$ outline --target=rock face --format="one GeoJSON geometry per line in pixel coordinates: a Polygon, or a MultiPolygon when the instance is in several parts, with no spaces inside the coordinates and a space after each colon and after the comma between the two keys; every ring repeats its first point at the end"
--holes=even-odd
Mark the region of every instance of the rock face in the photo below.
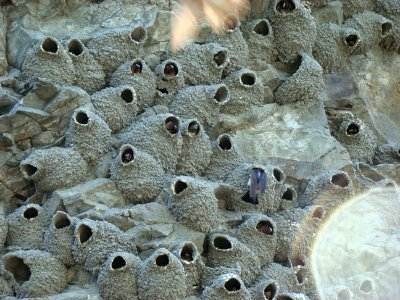
{"type": "MultiPolygon", "coordinates": [[[[315,1],[285,0],[249,1],[248,11],[226,15],[221,20],[222,30],[217,34],[208,23],[198,24],[198,36],[177,52],[171,52],[170,18],[182,3],[163,0],[0,1],[0,203],[0,296],[47,297],[54,299],[113,298],[146,300],[169,299],[385,299],[398,292],[397,280],[400,267],[398,217],[400,188],[400,1],[324,0],[315,1]]],[[[226,1],[202,0],[205,14],[226,1]]]]}

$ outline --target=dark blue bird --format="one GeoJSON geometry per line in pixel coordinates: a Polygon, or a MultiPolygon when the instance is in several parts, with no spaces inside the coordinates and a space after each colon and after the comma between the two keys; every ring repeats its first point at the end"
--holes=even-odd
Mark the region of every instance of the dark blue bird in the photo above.
{"type": "Polygon", "coordinates": [[[248,202],[253,204],[257,204],[259,203],[258,198],[258,196],[262,195],[265,193],[267,180],[265,171],[259,168],[255,168],[251,170],[250,177],[248,183],[249,190],[248,191],[242,198],[243,201],[248,202]]]}

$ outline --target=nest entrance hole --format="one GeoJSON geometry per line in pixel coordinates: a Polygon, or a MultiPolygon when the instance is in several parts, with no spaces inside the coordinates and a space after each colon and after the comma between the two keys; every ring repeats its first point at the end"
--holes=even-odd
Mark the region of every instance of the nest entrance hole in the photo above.
{"type": "Polygon", "coordinates": [[[200,130],[200,124],[198,122],[194,121],[193,121],[189,123],[187,130],[189,135],[193,137],[193,136],[197,136],[199,134],[200,130]]]}
{"type": "Polygon", "coordinates": [[[241,285],[239,281],[235,278],[231,278],[225,282],[224,287],[227,291],[231,292],[235,292],[240,290],[241,289],[241,285]]]}
{"type": "Polygon", "coordinates": [[[179,120],[174,116],[170,116],[172,117],[168,117],[165,121],[165,126],[167,130],[170,134],[174,134],[178,133],[179,127],[179,120]]]}
{"type": "Polygon", "coordinates": [[[43,50],[44,51],[49,53],[56,54],[58,51],[58,45],[56,41],[52,38],[47,38],[42,42],[41,46],[43,50]]]}
{"type": "Polygon", "coordinates": [[[240,79],[242,84],[246,86],[253,86],[255,84],[256,78],[254,74],[252,73],[246,73],[242,74],[240,79]]]}
{"type": "Polygon", "coordinates": [[[77,123],[84,125],[88,124],[89,120],[89,118],[87,114],[86,113],[81,111],[77,113],[75,119],[77,123]]]}
{"type": "Polygon", "coordinates": [[[28,176],[32,176],[36,173],[38,169],[34,165],[30,164],[26,164],[22,165],[23,172],[24,170],[28,176]]]}
{"type": "Polygon", "coordinates": [[[231,149],[232,148],[232,144],[229,136],[225,135],[223,136],[219,139],[219,146],[221,149],[226,151],[231,149]]]}
{"type": "Polygon", "coordinates": [[[170,62],[166,64],[164,68],[164,75],[172,77],[178,76],[177,75],[179,71],[178,67],[175,63],[171,62],[170,62]]]}
{"type": "Polygon", "coordinates": [[[265,287],[263,293],[264,291],[264,297],[266,300],[270,300],[274,298],[276,294],[277,290],[277,288],[275,284],[274,283],[270,283],[265,287]]]}
{"type": "Polygon", "coordinates": [[[181,259],[186,261],[188,262],[192,262],[194,260],[193,255],[193,246],[189,244],[186,244],[182,249],[180,255],[181,259]]]}
{"type": "Polygon", "coordinates": [[[323,220],[325,216],[326,212],[324,208],[320,207],[316,207],[318,208],[315,208],[312,214],[312,218],[320,220],[323,220]]]}
{"type": "Polygon", "coordinates": [[[370,294],[373,290],[373,286],[371,281],[370,280],[366,280],[363,282],[362,283],[360,287],[360,291],[361,291],[366,294],[370,294]]]}
{"type": "Polygon", "coordinates": [[[283,181],[284,176],[283,172],[279,169],[278,168],[274,168],[273,171],[273,175],[275,179],[279,182],[283,181]]]}
{"type": "Polygon", "coordinates": [[[71,40],[68,44],[68,52],[74,55],[74,56],[78,56],[82,54],[84,50],[83,44],[78,40],[74,39],[75,40],[71,40]]]}
{"type": "Polygon", "coordinates": [[[116,270],[119,269],[124,268],[122,267],[126,266],[126,262],[124,258],[121,256],[116,256],[113,260],[111,265],[112,269],[116,270]]]}
{"type": "Polygon", "coordinates": [[[122,152],[121,157],[121,161],[126,164],[134,160],[134,152],[132,148],[127,148],[122,152]]]}
{"type": "Polygon", "coordinates": [[[282,199],[289,201],[292,201],[294,197],[294,192],[291,188],[287,188],[283,194],[282,197],[282,199]]]}
{"type": "Polygon", "coordinates": [[[130,103],[132,103],[134,99],[134,95],[132,91],[133,90],[128,89],[124,89],[121,93],[120,96],[125,102],[129,104],[130,103]]]}
{"type": "Polygon", "coordinates": [[[81,244],[83,244],[89,240],[92,237],[93,233],[92,229],[87,225],[85,224],[81,224],[78,229],[78,238],[81,244]]]}
{"type": "Polygon", "coordinates": [[[224,102],[228,100],[228,94],[229,96],[228,90],[226,86],[222,85],[216,91],[214,97],[215,100],[220,103],[224,102]]]}
{"type": "Polygon", "coordinates": [[[142,27],[137,27],[131,32],[130,36],[132,40],[138,43],[143,43],[146,38],[146,30],[142,27]]]}
{"type": "Polygon", "coordinates": [[[256,227],[257,231],[258,231],[264,234],[269,235],[273,235],[274,231],[273,226],[270,221],[261,221],[257,223],[256,227]]]}
{"type": "Polygon", "coordinates": [[[24,211],[23,215],[25,219],[30,220],[36,218],[38,215],[38,210],[34,207],[30,207],[28,208],[24,211]]]}
{"type": "Polygon", "coordinates": [[[263,36],[267,36],[269,34],[269,30],[268,23],[264,20],[263,20],[259,22],[254,26],[253,31],[254,32],[258,34],[263,36]]]}
{"type": "Polygon", "coordinates": [[[333,184],[342,188],[344,188],[348,187],[349,183],[349,179],[345,174],[339,173],[332,176],[331,181],[333,184]]]}
{"type": "Polygon", "coordinates": [[[358,42],[358,36],[354,34],[352,34],[350,35],[345,38],[346,44],[346,45],[350,47],[354,47],[358,42]]]}
{"type": "Polygon", "coordinates": [[[53,224],[56,229],[60,229],[68,227],[71,225],[71,221],[69,217],[66,213],[61,212],[57,212],[53,217],[53,224]]]}
{"type": "Polygon", "coordinates": [[[142,73],[143,66],[141,62],[139,61],[134,61],[131,66],[131,71],[132,75],[136,75],[142,73]]]}
{"type": "Polygon", "coordinates": [[[338,292],[337,298],[343,300],[351,300],[352,298],[351,292],[347,289],[343,289],[338,292]]]}
{"type": "Polygon", "coordinates": [[[13,276],[16,282],[20,285],[29,280],[31,275],[31,271],[29,267],[29,266],[24,263],[23,259],[20,258],[15,256],[10,256],[12,257],[7,257],[4,264],[5,269],[13,274],[13,276]]]}
{"type": "Polygon", "coordinates": [[[276,11],[280,13],[287,13],[292,11],[296,9],[296,7],[295,3],[291,0],[281,0],[283,1],[279,1],[276,6],[276,11]]]}
{"type": "Polygon", "coordinates": [[[219,249],[220,250],[227,250],[232,248],[232,244],[231,243],[227,238],[222,236],[219,236],[215,238],[213,242],[215,248],[219,249]]]}
{"type": "Polygon", "coordinates": [[[187,183],[184,182],[180,180],[177,180],[174,185],[173,189],[175,194],[179,194],[185,190],[186,190],[187,186],[187,183]]]}
{"type": "Polygon", "coordinates": [[[213,60],[216,64],[218,67],[222,65],[226,62],[226,51],[221,51],[223,50],[219,51],[213,56],[213,60]]]}
{"type": "Polygon", "coordinates": [[[386,22],[382,24],[382,35],[384,36],[386,35],[391,31],[392,27],[392,23],[390,22],[386,22]]]}
{"type": "Polygon", "coordinates": [[[163,254],[159,255],[156,259],[156,265],[160,267],[164,267],[168,265],[169,263],[169,256],[166,254],[163,254]]]}

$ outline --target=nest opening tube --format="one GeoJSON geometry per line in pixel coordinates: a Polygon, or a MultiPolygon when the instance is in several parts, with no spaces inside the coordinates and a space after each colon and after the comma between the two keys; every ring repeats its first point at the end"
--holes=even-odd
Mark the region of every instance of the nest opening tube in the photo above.
{"type": "Polygon", "coordinates": [[[216,65],[219,67],[223,65],[226,61],[226,51],[220,50],[222,51],[218,51],[213,57],[213,61],[217,64],[216,65]]]}
{"type": "Polygon", "coordinates": [[[87,225],[85,224],[81,224],[78,229],[77,234],[78,232],[78,239],[81,244],[83,244],[85,243],[92,237],[93,233],[92,229],[87,225]]]}
{"type": "Polygon", "coordinates": [[[226,151],[231,149],[232,147],[232,145],[230,137],[226,135],[223,135],[219,140],[219,146],[221,149],[226,151]]]}
{"type": "Polygon", "coordinates": [[[178,66],[173,62],[169,62],[165,65],[164,70],[164,75],[168,76],[173,77],[177,76],[179,71],[178,66]]]}
{"type": "Polygon", "coordinates": [[[282,0],[278,2],[276,6],[276,11],[280,13],[287,13],[292,11],[296,9],[296,5],[295,4],[292,0],[282,0]]]}
{"type": "Polygon", "coordinates": [[[84,125],[88,124],[89,120],[89,118],[87,114],[85,112],[81,111],[77,113],[75,117],[76,122],[82,125],[84,125]]]}
{"type": "Polygon", "coordinates": [[[29,220],[33,219],[37,217],[39,213],[37,209],[34,207],[30,207],[28,208],[24,211],[23,216],[25,219],[29,220]]]}
{"type": "Polygon", "coordinates": [[[194,256],[193,245],[189,244],[185,244],[182,249],[181,248],[180,255],[181,259],[188,262],[192,262],[194,260],[194,256]]]}
{"type": "Polygon", "coordinates": [[[365,280],[365,282],[364,280],[360,286],[360,291],[364,293],[365,294],[370,294],[373,290],[374,289],[371,280],[365,280]]]}
{"type": "Polygon", "coordinates": [[[254,26],[253,31],[255,33],[263,36],[267,36],[269,34],[269,30],[268,23],[264,20],[263,20],[259,22],[254,26]]]}
{"type": "Polygon", "coordinates": [[[4,268],[11,273],[12,273],[15,280],[19,285],[23,285],[22,284],[30,279],[31,273],[29,266],[24,263],[23,259],[20,258],[15,256],[11,256],[6,258],[4,264],[4,268]]]}
{"type": "Polygon", "coordinates": [[[239,281],[235,278],[231,278],[225,282],[224,287],[227,291],[232,292],[239,291],[241,289],[241,285],[239,281]]]}
{"type": "Polygon", "coordinates": [[[147,36],[147,34],[146,30],[142,27],[137,27],[131,32],[130,37],[132,40],[138,43],[143,43],[145,40],[147,36]]]}
{"type": "Polygon", "coordinates": [[[214,96],[215,101],[219,102],[217,103],[222,103],[227,101],[229,97],[229,93],[227,87],[224,85],[223,85],[219,87],[218,88],[215,93],[214,96]]]}
{"type": "Polygon", "coordinates": [[[339,173],[332,176],[331,179],[332,184],[333,184],[342,188],[347,188],[350,182],[348,176],[344,175],[346,174],[339,173]]]}
{"type": "Polygon", "coordinates": [[[126,262],[124,258],[121,256],[116,256],[113,260],[111,266],[111,268],[115,270],[123,268],[125,265],[126,267],[126,262]]]}
{"type": "Polygon", "coordinates": [[[226,16],[223,21],[223,29],[226,31],[234,31],[240,24],[239,20],[237,16],[233,14],[229,14],[231,15],[226,16]]]}
{"type": "Polygon", "coordinates": [[[122,163],[126,164],[134,160],[135,157],[133,149],[129,147],[128,147],[122,151],[121,155],[121,159],[122,163]]]}
{"type": "Polygon", "coordinates": [[[74,56],[78,56],[82,54],[84,50],[84,46],[83,46],[82,42],[76,39],[72,39],[68,44],[68,52],[74,55],[74,56]]]}
{"type": "Polygon", "coordinates": [[[359,133],[360,129],[360,128],[359,124],[353,123],[351,123],[351,124],[347,126],[346,133],[348,135],[357,135],[359,133]]]}
{"type": "Polygon", "coordinates": [[[275,179],[279,182],[283,181],[284,177],[284,176],[283,172],[279,169],[278,168],[274,168],[273,171],[273,175],[275,179]]]}
{"type": "Polygon", "coordinates": [[[198,135],[200,131],[200,124],[198,122],[194,121],[193,121],[189,123],[187,130],[188,134],[193,137],[198,135]]]}
{"type": "Polygon", "coordinates": [[[59,48],[58,45],[57,41],[55,39],[48,37],[42,42],[41,46],[42,50],[48,53],[55,54],[57,53],[59,48]]]}
{"type": "Polygon", "coordinates": [[[128,104],[133,102],[134,98],[134,92],[133,94],[132,90],[128,89],[124,89],[121,93],[120,96],[127,104],[128,102],[128,104]]]}
{"type": "Polygon", "coordinates": [[[181,180],[177,180],[174,184],[173,186],[173,190],[176,195],[180,194],[181,193],[185,190],[186,190],[187,186],[187,183],[186,183],[181,180]]]}
{"type": "Polygon", "coordinates": [[[269,283],[264,289],[263,294],[264,292],[264,297],[266,300],[270,300],[274,298],[277,292],[277,288],[276,284],[272,283],[269,283]]]}
{"type": "Polygon", "coordinates": [[[137,60],[138,61],[134,61],[131,66],[131,71],[132,75],[136,75],[142,73],[143,65],[141,61],[137,60]]]}
{"type": "Polygon", "coordinates": [[[287,188],[283,194],[282,197],[282,199],[289,201],[292,201],[294,197],[294,190],[290,188],[287,188]]]}
{"type": "Polygon", "coordinates": [[[168,265],[169,263],[169,256],[166,254],[162,254],[158,256],[157,255],[156,261],[156,265],[160,267],[164,267],[168,265]]]}
{"type": "Polygon", "coordinates": [[[225,237],[222,236],[218,236],[214,238],[213,244],[216,249],[223,250],[227,250],[232,248],[232,245],[230,241],[225,237]]]}
{"type": "Polygon", "coordinates": [[[23,164],[21,167],[24,172],[29,176],[32,176],[37,172],[38,168],[31,164],[23,164]]]}
{"type": "Polygon", "coordinates": [[[388,34],[392,29],[392,23],[390,22],[386,22],[382,24],[382,36],[384,36],[388,34]]]}
{"type": "Polygon", "coordinates": [[[337,298],[343,300],[350,300],[352,299],[352,295],[349,289],[345,288],[341,290],[340,290],[337,295],[337,298]]]}
{"type": "Polygon", "coordinates": [[[244,73],[243,75],[242,73],[240,80],[243,85],[248,86],[253,86],[255,84],[256,80],[256,78],[254,74],[252,73],[244,73]]]}
{"type": "Polygon", "coordinates": [[[257,223],[256,227],[257,231],[258,231],[264,234],[269,235],[273,235],[274,231],[273,226],[270,221],[261,221],[257,223]]]}
{"type": "Polygon", "coordinates": [[[324,208],[320,207],[316,207],[312,213],[312,218],[314,219],[323,220],[325,216],[326,212],[324,208]]]}
{"type": "Polygon", "coordinates": [[[165,122],[165,126],[168,132],[173,135],[177,133],[178,133],[179,129],[179,120],[177,117],[173,116],[166,118],[165,122]]]}
{"type": "Polygon", "coordinates": [[[345,39],[346,45],[350,47],[354,47],[358,42],[358,36],[354,34],[350,34],[352,35],[348,35],[345,39]]]}
{"type": "Polygon", "coordinates": [[[69,217],[66,213],[62,212],[58,212],[53,216],[52,221],[53,224],[56,229],[60,229],[68,227],[71,225],[71,221],[69,217]]]}

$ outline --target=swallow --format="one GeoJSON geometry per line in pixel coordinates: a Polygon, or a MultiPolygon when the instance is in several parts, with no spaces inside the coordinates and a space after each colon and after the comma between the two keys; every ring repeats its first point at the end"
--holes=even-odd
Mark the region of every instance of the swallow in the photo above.
{"type": "Polygon", "coordinates": [[[266,189],[266,175],[265,171],[259,168],[253,168],[250,173],[250,177],[247,184],[249,189],[245,195],[242,198],[243,201],[248,202],[254,204],[259,204],[258,197],[264,194],[266,189]]]}

